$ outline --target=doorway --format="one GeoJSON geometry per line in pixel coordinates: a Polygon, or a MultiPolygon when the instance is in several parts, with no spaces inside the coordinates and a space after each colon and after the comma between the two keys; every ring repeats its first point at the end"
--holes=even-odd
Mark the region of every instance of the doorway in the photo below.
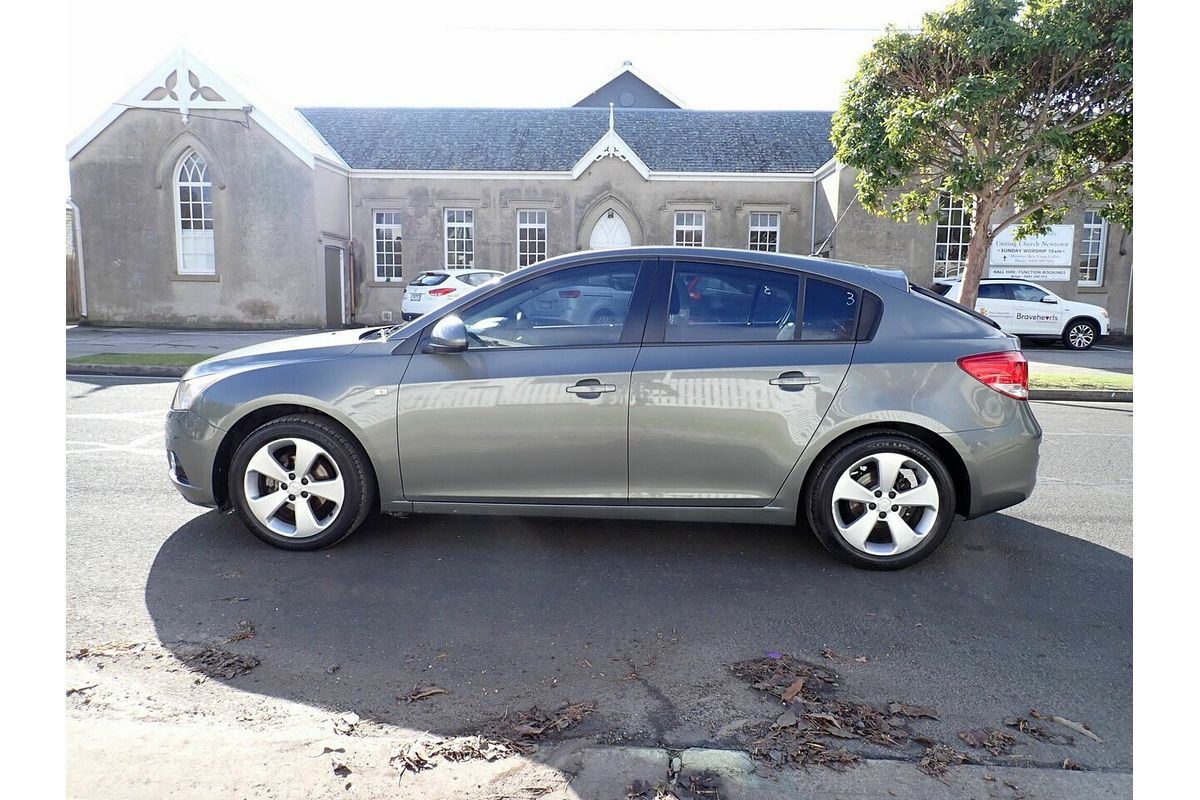
{"type": "Polygon", "coordinates": [[[343,326],[346,322],[345,303],[345,250],[340,247],[327,245],[324,249],[325,281],[326,325],[331,328],[343,326]]]}
{"type": "Polygon", "coordinates": [[[600,250],[631,246],[632,242],[629,230],[621,215],[610,207],[596,223],[592,230],[589,242],[589,249],[600,250]]]}

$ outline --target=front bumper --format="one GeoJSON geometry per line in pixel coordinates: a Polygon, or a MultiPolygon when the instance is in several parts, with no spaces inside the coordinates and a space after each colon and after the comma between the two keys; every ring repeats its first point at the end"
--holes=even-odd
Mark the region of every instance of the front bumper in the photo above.
{"type": "Polygon", "coordinates": [[[182,496],[191,503],[211,508],[217,505],[213,485],[214,463],[223,432],[191,411],[179,411],[173,410],[168,413],[165,423],[165,439],[170,479],[182,496]]]}
{"type": "Polygon", "coordinates": [[[958,451],[966,467],[970,481],[970,503],[964,514],[968,520],[1021,503],[1032,494],[1036,483],[1042,430],[1033,414],[1028,402],[1014,401],[1019,404],[1018,412],[1010,423],[1001,427],[958,432],[946,436],[958,451]]]}

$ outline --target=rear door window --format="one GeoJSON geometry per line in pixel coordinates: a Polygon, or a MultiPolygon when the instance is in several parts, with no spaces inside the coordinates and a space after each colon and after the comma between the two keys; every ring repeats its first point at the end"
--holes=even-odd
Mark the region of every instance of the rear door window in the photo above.
{"type": "Polygon", "coordinates": [[[794,336],[797,303],[800,281],[798,274],[722,264],[677,262],[672,275],[668,318],[664,336],[665,342],[733,342],[793,340],[794,336]]]}
{"type": "Polygon", "coordinates": [[[994,300],[1001,299],[1008,300],[1013,299],[1010,293],[1010,285],[1006,284],[980,284],[978,288],[978,294],[977,296],[979,300],[994,300]]]}
{"type": "Polygon", "coordinates": [[[856,289],[809,276],[805,281],[805,290],[803,308],[803,322],[800,339],[810,341],[830,341],[851,340],[855,337],[860,295],[856,289]]]}

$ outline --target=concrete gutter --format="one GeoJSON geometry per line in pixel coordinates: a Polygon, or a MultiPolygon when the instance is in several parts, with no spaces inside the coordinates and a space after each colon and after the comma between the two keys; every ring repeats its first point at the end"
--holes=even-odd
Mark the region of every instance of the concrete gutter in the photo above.
{"type": "Polygon", "coordinates": [[[1085,390],[1063,389],[1031,389],[1029,400],[1056,401],[1101,402],[1133,402],[1133,390],[1085,390]]]}
{"type": "Polygon", "coordinates": [[[143,365],[112,365],[77,363],[66,363],[66,375],[100,375],[118,377],[154,377],[177,378],[182,376],[189,367],[177,366],[143,365]]]}

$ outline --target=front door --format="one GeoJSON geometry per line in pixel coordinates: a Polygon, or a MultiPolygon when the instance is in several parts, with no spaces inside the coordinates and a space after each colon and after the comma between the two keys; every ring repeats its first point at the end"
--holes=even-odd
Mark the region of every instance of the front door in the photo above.
{"type": "Polygon", "coordinates": [[[629,417],[630,504],[648,505],[766,506],[775,498],[831,404],[850,364],[860,295],[853,288],[796,273],[705,262],[662,263],[644,344],[634,369],[629,417]],[[802,326],[796,326],[801,292],[804,296],[802,326]]]}
{"type": "Polygon", "coordinates": [[[399,388],[397,425],[406,498],[413,501],[625,504],[628,495],[627,430],[631,374],[640,343],[652,263],[624,260],[569,267],[529,278],[460,310],[470,341],[465,353],[422,354],[420,342],[399,388]]]}
{"type": "Polygon", "coordinates": [[[346,322],[345,313],[345,300],[344,251],[341,247],[333,246],[324,246],[324,279],[326,318],[326,325],[331,328],[340,327],[346,322]]]}
{"type": "Polygon", "coordinates": [[[597,250],[627,247],[631,245],[631,235],[625,222],[619,213],[613,209],[608,209],[595,224],[591,233],[589,243],[589,249],[597,250]]]}
{"type": "Polygon", "coordinates": [[[1015,333],[1048,336],[1057,336],[1061,334],[1064,322],[1062,318],[1061,304],[1044,290],[1031,284],[1021,283],[1013,283],[1009,285],[1012,292],[1015,321],[1011,331],[1015,333]]]}

